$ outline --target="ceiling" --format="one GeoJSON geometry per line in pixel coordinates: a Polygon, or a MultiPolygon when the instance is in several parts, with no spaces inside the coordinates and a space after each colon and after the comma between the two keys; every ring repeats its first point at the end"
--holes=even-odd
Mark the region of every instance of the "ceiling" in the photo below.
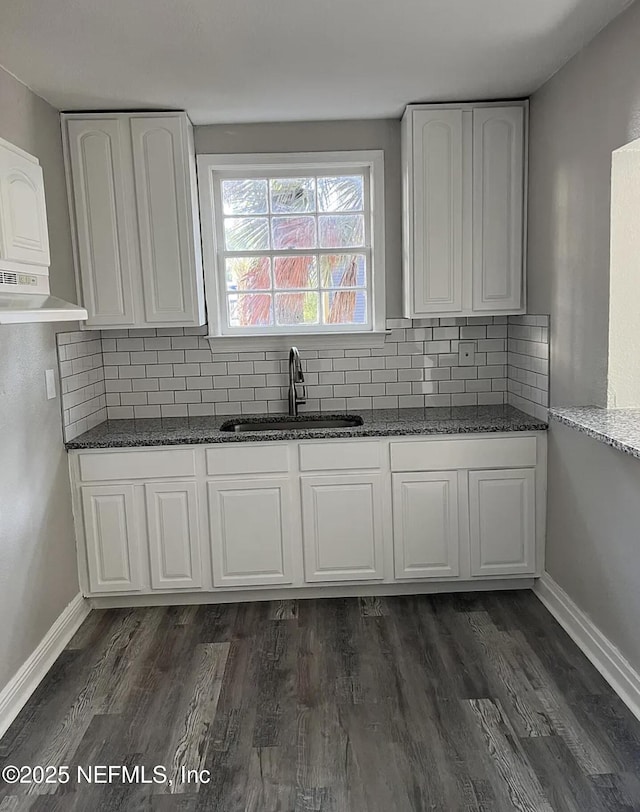
{"type": "Polygon", "coordinates": [[[397,117],[407,102],[467,100],[525,96],[534,91],[631,1],[623,0],[2,0],[0,7],[0,64],[59,109],[185,108],[195,123],[223,123],[397,117]]]}

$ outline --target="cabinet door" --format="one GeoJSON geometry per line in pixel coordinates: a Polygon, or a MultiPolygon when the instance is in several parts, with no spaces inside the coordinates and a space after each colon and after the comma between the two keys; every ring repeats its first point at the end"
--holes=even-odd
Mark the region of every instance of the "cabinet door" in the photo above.
{"type": "Polygon", "coordinates": [[[142,587],[141,579],[140,546],[136,517],[133,485],[106,485],[102,486],[86,486],[81,489],[90,589],[92,593],[139,591],[142,587]]]}
{"type": "Polygon", "coordinates": [[[506,469],[506,470],[469,471],[471,566],[472,576],[533,574],[535,570],[535,469],[506,469]]]}
{"type": "Polygon", "coordinates": [[[145,483],[145,492],[151,571],[151,584],[153,589],[166,589],[181,588],[198,589],[202,587],[200,538],[197,503],[197,486],[195,482],[145,483]]]}
{"type": "Polygon", "coordinates": [[[135,325],[133,286],[133,259],[131,230],[135,229],[135,213],[127,202],[125,186],[126,169],[124,143],[128,136],[128,123],[126,119],[112,118],[67,121],[68,155],[77,233],[77,246],[84,307],[89,311],[87,326],[104,326],[135,325]]]}
{"type": "Polygon", "coordinates": [[[462,110],[433,110],[429,111],[415,111],[413,115],[413,147],[412,162],[413,184],[413,262],[412,267],[413,315],[418,317],[424,314],[454,312],[462,310],[463,233],[462,229],[463,207],[463,167],[462,110]]]}
{"type": "Polygon", "coordinates": [[[284,477],[246,480],[212,481],[208,483],[213,564],[213,580],[215,586],[255,586],[275,584],[287,584],[292,582],[292,532],[291,528],[293,505],[290,480],[284,477]]]}
{"type": "Polygon", "coordinates": [[[189,152],[186,128],[182,119],[175,117],[135,117],[131,117],[131,127],[145,316],[146,323],[171,323],[191,325],[200,324],[197,298],[193,235],[193,220],[189,184],[189,152]]]}
{"type": "Polygon", "coordinates": [[[394,474],[392,478],[393,484],[394,553],[396,579],[455,577],[459,575],[458,487],[457,482],[457,472],[440,471],[435,472],[394,474]]]}
{"type": "Polygon", "coordinates": [[[0,259],[12,262],[48,267],[50,261],[43,174],[39,163],[0,143],[0,259]]]}
{"type": "Polygon", "coordinates": [[[520,107],[494,108],[474,109],[473,121],[473,310],[482,312],[520,309],[522,305],[524,142],[523,135],[524,110],[520,107]]]}
{"type": "Polygon", "coordinates": [[[380,474],[351,474],[311,477],[301,476],[303,519],[303,537],[305,557],[305,578],[307,582],[319,582],[383,579],[383,532],[384,523],[382,478],[380,474]]]}

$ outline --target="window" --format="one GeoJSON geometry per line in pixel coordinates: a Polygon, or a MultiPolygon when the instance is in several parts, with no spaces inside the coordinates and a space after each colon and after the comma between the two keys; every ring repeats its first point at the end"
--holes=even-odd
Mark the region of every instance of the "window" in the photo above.
{"type": "Polygon", "coordinates": [[[202,224],[210,334],[217,336],[307,335],[331,333],[368,332],[384,329],[382,152],[324,153],[285,155],[202,155],[198,158],[202,224]]]}

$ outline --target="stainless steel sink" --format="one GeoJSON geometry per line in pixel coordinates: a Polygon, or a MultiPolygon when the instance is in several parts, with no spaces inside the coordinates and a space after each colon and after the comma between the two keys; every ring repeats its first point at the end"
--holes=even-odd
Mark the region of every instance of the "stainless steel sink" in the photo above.
{"type": "Polygon", "coordinates": [[[271,420],[249,420],[241,421],[229,420],[220,427],[221,431],[234,432],[284,431],[355,427],[363,425],[363,417],[356,415],[350,416],[331,416],[315,418],[307,417],[284,417],[271,420]]]}

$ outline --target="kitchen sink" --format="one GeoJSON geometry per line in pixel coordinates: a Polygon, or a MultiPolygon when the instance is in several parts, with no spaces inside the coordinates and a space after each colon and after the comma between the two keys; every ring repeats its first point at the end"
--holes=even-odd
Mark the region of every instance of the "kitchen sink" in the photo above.
{"type": "Polygon", "coordinates": [[[266,420],[229,420],[220,427],[220,431],[233,432],[285,431],[317,429],[344,428],[361,426],[363,422],[363,417],[356,415],[347,416],[307,417],[294,417],[288,416],[266,420]]]}

